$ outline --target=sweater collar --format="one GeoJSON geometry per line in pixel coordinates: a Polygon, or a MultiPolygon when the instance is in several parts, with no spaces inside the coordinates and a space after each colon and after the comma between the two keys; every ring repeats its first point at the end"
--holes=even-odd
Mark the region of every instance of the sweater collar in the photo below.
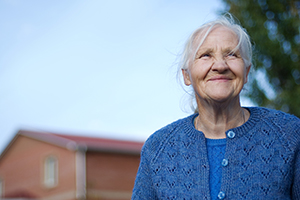
{"type": "MultiPolygon", "coordinates": [[[[260,108],[258,107],[243,107],[246,109],[250,112],[250,116],[249,118],[243,125],[227,130],[226,133],[231,130],[232,132],[233,130],[236,134],[236,137],[240,137],[246,134],[253,129],[260,120],[261,119],[260,108]]],[[[194,119],[200,114],[196,113],[195,113],[186,118],[185,123],[183,123],[183,127],[186,134],[193,139],[205,139],[203,132],[197,130],[194,126],[194,119]]]]}

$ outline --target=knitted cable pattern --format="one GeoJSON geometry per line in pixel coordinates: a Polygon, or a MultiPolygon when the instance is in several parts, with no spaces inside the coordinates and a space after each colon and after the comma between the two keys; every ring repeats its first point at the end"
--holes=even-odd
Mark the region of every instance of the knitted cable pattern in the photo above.
{"type": "MultiPolygon", "coordinates": [[[[228,160],[228,164],[222,167],[222,176],[220,192],[218,196],[219,199],[245,199],[258,200],[262,199],[267,200],[300,200],[300,120],[296,117],[282,112],[263,108],[252,107],[247,108],[251,114],[249,120],[241,126],[226,131],[227,139],[226,150],[224,158],[228,160]]],[[[195,114],[177,121],[161,129],[149,137],[145,143],[141,153],[141,160],[133,192],[132,199],[161,199],[194,200],[199,199],[207,200],[211,199],[209,189],[209,165],[204,134],[194,128],[193,121],[197,114],[195,114]]]]}

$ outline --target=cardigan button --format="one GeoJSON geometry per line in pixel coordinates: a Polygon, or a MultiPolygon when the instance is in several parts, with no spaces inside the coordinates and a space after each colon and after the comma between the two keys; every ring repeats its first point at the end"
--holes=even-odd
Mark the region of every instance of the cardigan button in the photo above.
{"type": "Polygon", "coordinates": [[[219,200],[220,199],[224,199],[225,197],[225,193],[221,191],[220,191],[218,195],[219,200]]]}
{"type": "Polygon", "coordinates": [[[225,166],[224,167],[228,165],[228,159],[223,159],[221,163],[223,165],[221,166],[225,166]]]}
{"type": "Polygon", "coordinates": [[[229,131],[227,134],[228,138],[232,138],[231,139],[235,137],[235,133],[233,131],[229,131]]]}

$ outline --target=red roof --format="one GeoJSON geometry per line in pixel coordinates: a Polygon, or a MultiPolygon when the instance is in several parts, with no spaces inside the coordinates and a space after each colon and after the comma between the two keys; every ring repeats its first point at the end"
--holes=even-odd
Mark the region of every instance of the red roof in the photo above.
{"type": "Polygon", "coordinates": [[[53,133],[33,131],[24,130],[20,130],[16,135],[22,135],[31,138],[49,143],[66,148],[70,150],[77,150],[96,151],[113,152],[118,153],[122,153],[139,154],[143,145],[143,142],[139,142],[122,140],[108,139],[96,137],[89,137],[70,135],[53,133]]]}

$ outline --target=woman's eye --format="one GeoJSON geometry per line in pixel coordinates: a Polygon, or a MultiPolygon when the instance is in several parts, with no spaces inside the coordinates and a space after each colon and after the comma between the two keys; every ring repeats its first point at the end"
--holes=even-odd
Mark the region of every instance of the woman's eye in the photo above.
{"type": "Polygon", "coordinates": [[[210,54],[203,54],[198,58],[201,58],[210,57],[210,54]]]}
{"type": "Polygon", "coordinates": [[[226,55],[229,57],[237,57],[237,55],[233,52],[231,52],[226,55]]]}

